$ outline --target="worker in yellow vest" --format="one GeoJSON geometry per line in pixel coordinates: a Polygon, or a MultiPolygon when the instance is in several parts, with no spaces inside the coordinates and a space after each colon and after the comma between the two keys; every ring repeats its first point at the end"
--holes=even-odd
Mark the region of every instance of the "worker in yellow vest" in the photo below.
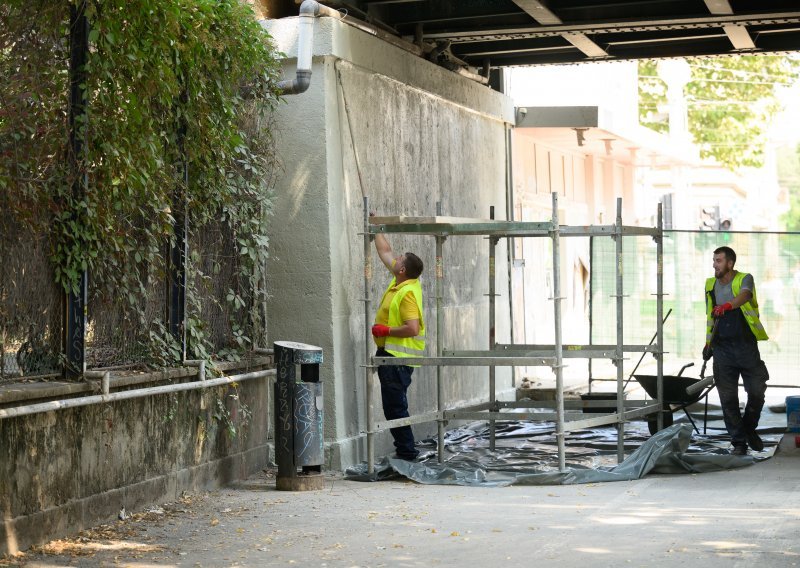
{"type": "MultiPolygon", "coordinates": [[[[376,234],[375,244],[378,255],[393,277],[381,300],[372,331],[377,348],[376,357],[419,357],[423,355],[425,344],[425,327],[422,304],[422,290],[419,278],[423,270],[423,263],[419,257],[409,251],[396,257],[384,234],[376,234]]],[[[384,414],[387,420],[409,417],[407,391],[411,383],[413,367],[402,365],[383,365],[378,368],[384,414]]],[[[411,426],[403,426],[390,429],[394,442],[397,458],[413,460],[419,456],[411,426]]]]}
{"type": "Polygon", "coordinates": [[[763,450],[763,443],[756,431],[765,400],[765,394],[769,377],[767,369],[761,358],[757,342],[769,339],[760,320],[755,284],[752,275],[734,270],[737,255],[731,247],[723,246],[714,250],[713,259],[714,277],[707,279],[705,287],[707,326],[704,358],[713,353],[713,372],[725,423],[733,447],[731,453],[735,455],[746,455],[748,446],[757,452],[763,450]],[[740,374],[747,394],[747,401],[743,416],[740,412],[738,390],[740,374]]]}

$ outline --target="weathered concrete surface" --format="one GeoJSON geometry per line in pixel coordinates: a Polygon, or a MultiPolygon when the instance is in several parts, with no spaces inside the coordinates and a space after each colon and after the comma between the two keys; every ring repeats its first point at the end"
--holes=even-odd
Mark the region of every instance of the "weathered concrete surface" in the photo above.
{"type": "Polygon", "coordinates": [[[269,455],[268,436],[272,429],[269,391],[271,384],[266,378],[242,382],[236,389],[230,386],[168,394],[0,420],[0,512],[0,554],[16,551],[117,517],[120,509],[134,510],[155,502],[177,498],[182,492],[219,487],[245,477],[267,465],[269,455]],[[233,437],[228,427],[237,429],[233,437]]]}
{"type": "Polygon", "coordinates": [[[357,483],[330,476],[324,492],[288,493],[274,491],[274,479],[261,474],[236,487],[209,494],[189,496],[169,506],[87,534],[86,539],[50,544],[45,550],[72,552],[54,555],[29,554],[18,561],[30,567],[69,565],[80,555],[80,566],[133,565],[212,566],[462,566],[537,565],[575,568],[633,566],[783,567],[800,565],[797,525],[800,517],[800,452],[789,435],[773,458],[743,469],[695,475],[653,475],[637,481],[569,486],[525,486],[502,488],[474,488],[420,485],[401,481],[357,483]]]}
{"type": "MultiPolygon", "coordinates": [[[[513,105],[508,98],[340,22],[321,17],[315,21],[314,64],[309,91],[288,97],[277,115],[278,149],[285,171],[277,186],[269,271],[272,299],[268,307],[271,336],[313,343],[324,348],[326,443],[329,448],[328,468],[337,469],[364,459],[365,406],[364,321],[372,322],[379,298],[390,279],[373,253],[374,274],[370,292],[373,301],[369,315],[364,313],[363,266],[363,195],[369,196],[372,207],[382,214],[433,215],[440,200],[444,215],[488,218],[490,206],[494,206],[498,220],[506,216],[505,131],[513,116],[513,105]]],[[[480,237],[448,238],[444,248],[444,347],[451,349],[488,349],[488,243],[480,237]]],[[[423,281],[429,345],[435,348],[434,239],[389,237],[394,250],[416,252],[426,265],[423,281]]],[[[455,368],[445,370],[447,406],[452,407],[468,401],[487,400],[488,370],[455,368]]],[[[510,340],[506,243],[497,248],[498,342],[510,340]]],[[[436,408],[435,369],[416,371],[408,397],[412,414],[436,408]]],[[[280,49],[291,58],[296,52],[296,18],[265,22],[280,49]]],[[[503,391],[512,391],[510,370],[498,369],[498,386],[503,391]]],[[[418,439],[435,432],[435,424],[414,427],[418,439]]],[[[388,431],[378,439],[378,453],[391,447],[388,431]]],[[[284,69],[288,78],[294,75],[294,62],[288,59],[284,69]]],[[[382,417],[379,399],[374,414],[382,417]]]]}

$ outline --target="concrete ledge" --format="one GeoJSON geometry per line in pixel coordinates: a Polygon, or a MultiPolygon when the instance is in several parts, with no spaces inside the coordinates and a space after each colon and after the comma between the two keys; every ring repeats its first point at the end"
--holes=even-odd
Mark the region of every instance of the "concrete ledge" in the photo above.
{"type": "MultiPolygon", "coordinates": [[[[146,505],[176,498],[183,491],[219,487],[248,476],[268,463],[272,413],[270,380],[253,379],[235,386],[226,385],[45,412],[0,420],[0,447],[4,451],[0,463],[0,555],[19,551],[38,543],[61,537],[115,518],[121,508],[136,510],[146,505]]],[[[133,382],[161,380],[165,377],[182,379],[195,369],[178,369],[173,372],[133,376],[133,382]]],[[[231,367],[254,369],[253,361],[231,367]]],[[[266,367],[265,361],[260,358],[258,368],[266,367]]]]}
{"type": "Polygon", "coordinates": [[[130,513],[151,504],[177,500],[184,491],[210,490],[224,486],[234,481],[243,479],[265,467],[268,462],[270,445],[264,444],[240,453],[159,476],[127,486],[79,499],[29,515],[12,518],[5,517],[4,522],[0,524],[0,553],[14,554],[31,546],[47,542],[56,536],[69,536],[96,525],[115,520],[123,507],[130,513]]]}

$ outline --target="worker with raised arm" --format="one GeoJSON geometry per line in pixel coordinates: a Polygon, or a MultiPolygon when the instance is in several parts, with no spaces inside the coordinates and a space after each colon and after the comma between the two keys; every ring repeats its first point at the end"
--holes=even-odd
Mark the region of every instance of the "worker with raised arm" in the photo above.
{"type": "Polygon", "coordinates": [[[757,452],[763,450],[763,443],[756,431],[765,400],[765,394],[769,377],[767,369],[761,358],[757,342],[769,339],[760,320],[755,284],[752,275],[734,270],[737,255],[730,247],[724,246],[714,250],[713,259],[714,277],[706,279],[705,287],[707,330],[704,358],[713,354],[713,373],[720,400],[724,420],[733,448],[731,453],[735,455],[746,455],[748,446],[757,452]],[[738,387],[740,375],[747,395],[747,401],[743,416],[739,405],[738,387]]]}
{"type": "MultiPolygon", "coordinates": [[[[375,244],[378,255],[393,277],[381,300],[372,330],[377,349],[376,357],[422,357],[425,345],[425,325],[423,317],[422,290],[419,278],[423,270],[423,264],[419,257],[409,252],[396,256],[385,236],[379,233],[375,237],[375,244]]],[[[384,415],[387,420],[409,417],[407,391],[411,383],[413,367],[402,365],[380,365],[378,369],[384,415]]],[[[390,429],[394,442],[397,458],[413,460],[419,456],[411,426],[403,426],[390,429]]]]}

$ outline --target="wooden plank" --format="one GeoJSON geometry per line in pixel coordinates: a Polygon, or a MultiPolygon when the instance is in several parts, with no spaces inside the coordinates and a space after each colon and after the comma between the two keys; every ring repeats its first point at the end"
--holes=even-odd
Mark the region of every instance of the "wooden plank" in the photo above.
{"type": "Polygon", "coordinates": [[[421,217],[400,215],[398,216],[378,216],[370,217],[370,224],[375,225],[389,225],[412,224],[461,224],[484,223],[494,223],[499,221],[493,221],[489,219],[440,216],[435,216],[421,217]]]}

